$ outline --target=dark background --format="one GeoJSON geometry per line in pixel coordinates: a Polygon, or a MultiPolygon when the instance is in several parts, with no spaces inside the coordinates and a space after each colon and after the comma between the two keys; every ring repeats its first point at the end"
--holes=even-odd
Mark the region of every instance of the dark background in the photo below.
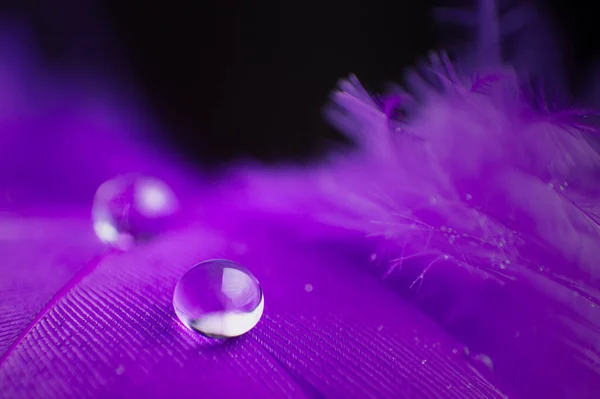
{"type": "MultiPolygon", "coordinates": [[[[160,2],[125,0],[0,1],[3,15],[20,16],[33,28],[47,67],[61,70],[81,66],[105,73],[117,72],[131,78],[170,140],[187,156],[199,165],[217,165],[233,157],[250,156],[266,161],[310,159],[333,142],[340,142],[342,137],[324,123],[320,110],[339,78],[353,71],[370,89],[379,90],[388,81],[400,81],[404,68],[431,49],[447,42],[449,35],[459,33],[433,24],[432,7],[445,1],[308,0],[301,2],[267,0],[261,1],[212,1],[160,2]]],[[[583,83],[580,77],[599,52],[595,14],[581,1],[555,1],[539,3],[547,10],[566,40],[565,57],[572,91],[576,93],[583,83]]]]}

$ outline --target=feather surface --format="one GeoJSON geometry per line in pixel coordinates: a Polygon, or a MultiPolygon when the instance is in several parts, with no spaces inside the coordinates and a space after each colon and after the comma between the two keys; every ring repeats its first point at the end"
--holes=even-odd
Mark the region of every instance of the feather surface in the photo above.
{"type": "MultiPolygon", "coordinates": [[[[59,279],[61,263],[55,260],[43,263],[44,255],[52,255],[45,245],[21,242],[36,251],[29,254],[40,267],[27,266],[17,255],[20,251],[14,246],[3,253],[15,256],[14,262],[3,262],[2,275],[15,283],[14,293],[21,296],[20,301],[3,301],[3,310],[34,321],[17,327],[21,333],[10,337],[10,344],[0,359],[0,398],[27,398],[168,397],[246,397],[401,397],[412,398],[438,396],[461,398],[504,397],[501,393],[476,372],[465,357],[461,346],[391,292],[380,290],[378,278],[359,266],[370,253],[362,238],[316,226],[328,240],[316,240],[307,234],[313,227],[305,222],[283,223],[266,215],[235,214],[237,229],[226,231],[205,227],[193,227],[168,234],[156,241],[127,253],[112,252],[79,267],[68,268],[59,279]],[[256,329],[242,338],[225,342],[216,342],[190,332],[177,321],[171,302],[174,285],[182,274],[198,261],[216,257],[233,258],[252,269],[263,284],[267,304],[264,318],[256,329]],[[47,283],[53,271],[57,282],[44,291],[35,286],[36,296],[26,296],[27,284],[47,283]],[[353,241],[355,250],[347,251],[347,245],[353,241]],[[305,291],[305,284],[312,284],[312,292],[305,291]],[[54,270],[40,270],[48,265],[54,270]],[[31,272],[28,276],[18,269],[31,272]]],[[[90,230],[88,218],[79,218],[66,228],[61,214],[50,220],[29,220],[29,229],[64,227],[73,233],[86,230],[88,234],[63,235],[63,244],[76,247],[73,253],[84,254],[90,230]]],[[[62,252],[62,248],[55,240],[43,242],[62,252]]],[[[10,290],[3,288],[1,292],[4,300],[10,290]]]]}
{"type": "MultiPolygon", "coordinates": [[[[536,67],[529,57],[517,67],[500,59],[503,21],[496,21],[495,2],[483,1],[470,26],[483,26],[476,49],[460,62],[453,62],[442,52],[431,54],[423,68],[409,72],[404,87],[380,99],[365,90],[354,75],[340,82],[328,113],[330,120],[358,144],[356,152],[336,154],[316,168],[267,170],[247,167],[222,183],[203,189],[187,178],[187,171],[149,149],[147,153],[118,138],[122,125],[109,125],[117,134],[86,140],[75,134],[112,113],[82,112],[73,124],[73,108],[45,114],[64,116],[57,132],[65,131],[65,141],[42,158],[55,168],[16,163],[18,174],[1,176],[6,191],[32,174],[47,182],[64,174],[63,200],[92,199],[88,187],[72,183],[88,175],[91,188],[113,174],[134,169],[179,179],[185,203],[195,203],[185,226],[126,253],[104,251],[94,240],[87,212],[20,209],[0,219],[2,253],[0,293],[0,398],[238,397],[286,397],[493,398],[500,397],[592,398],[600,389],[598,362],[600,317],[599,308],[597,176],[600,159],[587,140],[596,132],[586,111],[554,108],[549,100],[530,87],[521,70],[536,67]],[[240,339],[217,343],[188,332],[176,319],[171,302],[174,284],[196,262],[215,257],[227,257],[250,268],[262,283],[266,299],[265,316],[256,329],[240,339]],[[76,171],[52,154],[72,154],[76,146],[99,149],[83,159],[76,171]],[[103,168],[100,148],[111,148],[111,168],[103,168]],[[401,107],[406,117],[397,121],[390,110],[401,107]]],[[[24,154],[32,130],[18,124],[4,130],[2,155],[24,154]]],[[[7,195],[5,210],[27,197],[30,203],[47,202],[42,188],[33,181],[13,200],[7,195]]]]}

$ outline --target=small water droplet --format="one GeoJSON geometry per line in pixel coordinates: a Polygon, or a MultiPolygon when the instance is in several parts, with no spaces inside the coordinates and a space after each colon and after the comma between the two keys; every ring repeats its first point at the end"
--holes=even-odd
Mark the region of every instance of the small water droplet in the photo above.
{"type": "Polygon", "coordinates": [[[382,326],[384,325],[380,325],[377,327],[377,331],[382,331],[384,327],[382,326]]]}
{"type": "Polygon", "coordinates": [[[440,227],[440,230],[443,232],[447,231],[447,227],[443,225],[443,226],[440,227]]]}
{"type": "Polygon", "coordinates": [[[306,292],[311,292],[313,291],[313,287],[312,284],[306,284],[304,288],[306,292]]]}
{"type": "Polygon", "coordinates": [[[122,375],[124,373],[125,369],[124,365],[120,364],[115,370],[115,373],[118,375],[122,375]]]}
{"type": "Polygon", "coordinates": [[[375,261],[377,259],[377,255],[378,254],[374,253],[370,256],[370,260],[373,261],[375,261]]]}
{"type": "Polygon", "coordinates": [[[132,174],[118,177],[103,183],[96,192],[92,207],[92,219],[94,231],[100,240],[121,249],[128,249],[136,240],[152,236],[164,230],[178,209],[178,203],[175,196],[169,187],[163,181],[150,177],[132,174]]]}
{"type": "Polygon", "coordinates": [[[468,201],[472,199],[473,198],[471,194],[467,193],[465,196],[466,200],[468,201]]]}
{"type": "Polygon", "coordinates": [[[453,350],[452,348],[452,353],[455,354],[459,353],[458,352],[458,351],[455,347],[453,350]]]}
{"type": "Polygon", "coordinates": [[[427,363],[427,360],[425,359],[421,361],[421,364],[424,365],[427,363]]]}
{"type": "Polygon", "coordinates": [[[554,184],[553,183],[549,183],[548,186],[548,187],[550,190],[554,189],[554,184]]]}
{"type": "Polygon", "coordinates": [[[262,316],[264,305],[264,298],[261,286],[257,280],[248,269],[231,261],[217,259],[202,262],[188,271],[176,285],[173,300],[175,311],[181,322],[190,328],[206,336],[216,338],[228,338],[241,335],[252,329],[258,322],[262,316]]]}
{"type": "Polygon", "coordinates": [[[435,196],[434,198],[433,196],[429,198],[429,202],[431,205],[435,205],[437,204],[437,200],[435,196]]]}
{"type": "Polygon", "coordinates": [[[473,361],[490,370],[491,371],[493,371],[494,367],[492,360],[488,355],[484,354],[477,354],[473,356],[473,361]]]}

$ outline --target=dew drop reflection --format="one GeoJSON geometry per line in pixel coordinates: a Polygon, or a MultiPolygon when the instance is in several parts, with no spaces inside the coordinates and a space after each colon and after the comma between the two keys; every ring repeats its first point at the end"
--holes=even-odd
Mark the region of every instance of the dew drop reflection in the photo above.
{"type": "Polygon", "coordinates": [[[180,321],[188,327],[206,336],[214,338],[229,338],[239,336],[251,330],[258,322],[262,315],[264,307],[264,298],[261,286],[257,280],[248,269],[231,261],[217,259],[203,262],[190,269],[176,285],[173,300],[174,309],[180,321]]]}
{"type": "Polygon", "coordinates": [[[178,210],[178,203],[174,194],[167,184],[160,180],[152,177],[131,174],[117,177],[102,184],[96,192],[92,208],[92,218],[94,231],[101,241],[112,245],[120,249],[127,249],[138,240],[158,234],[167,227],[168,223],[178,210]]]}

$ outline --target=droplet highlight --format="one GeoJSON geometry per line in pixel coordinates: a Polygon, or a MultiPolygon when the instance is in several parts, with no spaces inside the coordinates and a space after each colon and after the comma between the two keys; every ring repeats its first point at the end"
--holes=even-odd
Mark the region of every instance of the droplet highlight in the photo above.
{"type": "Polygon", "coordinates": [[[173,300],[174,309],[180,321],[189,328],[211,338],[229,338],[242,335],[254,328],[262,316],[264,307],[264,298],[261,286],[253,274],[246,268],[234,262],[227,260],[218,259],[201,262],[186,273],[176,285],[173,300]]]}
{"type": "Polygon", "coordinates": [[[97,189],[92,206],[92,219],[94,231],[101,241],[123,250],[127,249],[137,241],[157,234],[166,229],[178,209],[178,202],[175,195],[167,184],[160,180],[152,177],[132,174],[117,177],[105,182],[97,189]]]}

